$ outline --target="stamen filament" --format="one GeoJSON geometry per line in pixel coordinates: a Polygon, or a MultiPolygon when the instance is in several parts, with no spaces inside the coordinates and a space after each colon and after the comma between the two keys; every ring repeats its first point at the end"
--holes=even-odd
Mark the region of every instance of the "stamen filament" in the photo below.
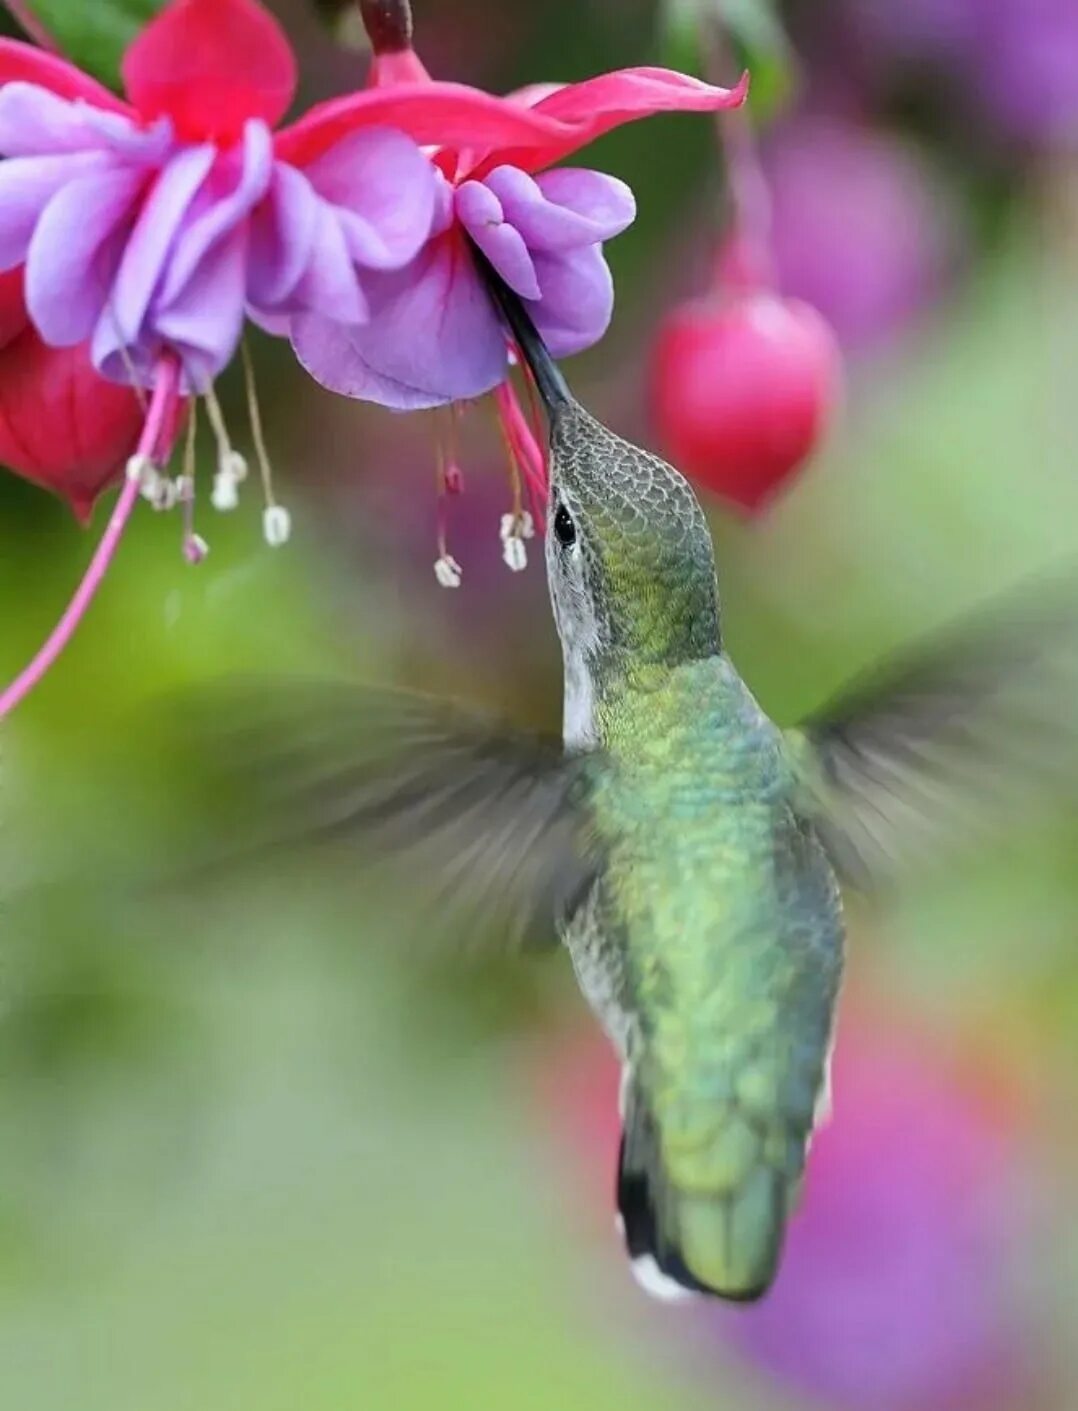
{"type": "MultiPolygon", "coordinates": [[[[140,480],[125,475],[120,494],[105,531],[74,597],[45,643],[30,663],[0,696],[0,719],[6,717],[36,686],[56,661],[70,640],[92,602],[112,562],[140,492],[140,480]]],[[[179,365],[173,356],[165,355],[158,365],[148,412],[135,453],[136,458],[148,456],[157,446],[167,417],[175,405],[178,393],[179,365]]]]}
{"type": "Polygon", "coordinates": [[[182,469],[177,496],[181,502],[183,518],[183,535],[182,552],[188,562],[194,564],[201,563],[209,550],[204,539],[196,533],[194,524],[197,423],[197,400],[191,400],[185,443],[182,469]]]}
{"type": "Polygon", "coordinates": [[[248,411],[253,439],[267,507],[276,506],[272,482],[272,469],[266,444],[257,392],[253,362],[245,339],[241,343],[241,355],[243,367],[248,411]]]}

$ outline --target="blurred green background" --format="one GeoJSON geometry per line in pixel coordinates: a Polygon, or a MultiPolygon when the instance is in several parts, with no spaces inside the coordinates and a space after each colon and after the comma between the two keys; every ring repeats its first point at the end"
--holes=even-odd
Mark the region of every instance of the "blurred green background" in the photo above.
{"type": "MultiPolygon", "coordinates": [[[[432,425],[333,399],[305,379],[280,344],[256,346],[270,439],[296,531],[287,551],[266,550],[253,496],[231,518],[201,517],[212,556],[196,570],[181,561],[178,524],[143,507],[76,643],[4,732],[0,931],[0,1405],[25,1411],[403,1411],[415,1407],[622,1411],[635,1407],[852,1408],[856,1411],[1066,1411],[1078,1402],[1078,1124],[1078,821],[1066,810],[882,908],[851,903],[851,979],[840,1029],[835,1122],[821,1137],[777,1289],[760,1309],[662,1308],[635,1290],[612,1226],[616,1075],[562,961],[455,965],[409,954],[399,898],[302,866],[215,879],[185,892],[131,887],[179,826],[198,829],[189,779],[169,772],[168,730],[138,705],[225,669],[333,668],[450,693],[557,730],[560,664],[539,559],[521,576],[503,570],[497,532],[508,494],[494,422],[481,408],[465,421],[466,494],[453,505],[449,542],[466,575],[456,594],[437,588],[432,425]]],[[[762,131],[784,287],[815,302],[837,327],[848,357],[847,406],[827,449],[766,518],[746,525],[712,502],[729,644],[750,684],[778,720],[794,720],[870,658],[1078,549],[1078,21],[1073,0],[800,0],[783,14],[797,60],[787,96],[762,131]]],[[[706,119],[659,119],[609,137],[582,160],[630,180],[642,204],[639,223],[609,249],[621,299],[612,334],[572,371],[582,397],[623,433],[645,439],[647,352],[665,310],[703,285],[723,205],[722,169],[706,119]]],[[[433,71],[497,89],[663,58],[658,9],[642,0],[416,0],[418,44],[433,71]]],[[[54,623],[105,519],[84,535],[58,503],[7,474],[0,479],[0,675],[13,676],[54,623]]],[[[275,7],[301,50],[307,101],[361,81],[365,62],[341,7],[283,0],[275,7]]],[[[242,426],[241,387],[225,386],[232,424],[242,426]]]]}

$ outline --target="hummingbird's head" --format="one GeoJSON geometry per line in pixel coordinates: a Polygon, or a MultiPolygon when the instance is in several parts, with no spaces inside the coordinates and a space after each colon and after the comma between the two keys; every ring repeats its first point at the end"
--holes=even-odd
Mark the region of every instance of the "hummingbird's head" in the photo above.
{"type": "Polygon", "coordinates": [[[703,512],[687,481],[664,461],[613,434],[572,399],[551,408],[551,496],[546,543],[548,577],[556,620],[563,643],[586,643],[589,654],[610,665],[670,665],[713,655],[719,648],[718,606],[712,540],[703,512]]]}
{"type": "Polygon", "coordinates": [[[550,590],[570,684],[574,677],[591,687],[605,678],[611,685],[648,666],[669,666],[710,656],[719,650],[719,621],[713,545],[702,509],[686,479],[660,458],[615,435],[589,414],[573,397],[520,300],[489,270],[491,285],[539,389],[551,422],[551,499],[547,523],[546,554],[550,590]]]}

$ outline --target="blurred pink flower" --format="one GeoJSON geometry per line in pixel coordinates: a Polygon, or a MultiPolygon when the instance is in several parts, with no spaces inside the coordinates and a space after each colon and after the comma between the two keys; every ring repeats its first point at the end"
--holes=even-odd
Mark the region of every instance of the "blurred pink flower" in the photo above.
{"type": "Polygon", "coordinates": [[[1020,1367],[1021,1349],[1009,1293],[1009,1275],[1023,1219],[1014,1117],[1002,1105],[993,1107],[914,1036],[854,1022],[842,1025],[836,1054],[833,1121],[817,1135],[809,1160],[803,1202],[790,1227],[780,1275],[768,1300],[740,1316],[720,1315],[721,1328],[752,1361],[811,1395],[851,1411],[922,1411],[1008,1404],[1020,1367]]]}

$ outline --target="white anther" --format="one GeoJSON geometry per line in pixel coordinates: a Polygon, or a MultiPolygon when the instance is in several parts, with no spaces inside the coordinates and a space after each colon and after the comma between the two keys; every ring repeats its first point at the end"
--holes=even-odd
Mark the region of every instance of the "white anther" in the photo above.
{"type": "Polygon", "coordinates": [[[126,476],[128,480],[138,483],[144,489],[148,483],[155,484],[159,477],[159,473],[152,457],[144,454],[136,454],[129,458],[126,465],[126,476]]]}
{"type": "Polygon", "coordinates": [[[435,576],[441,587],[454,590],[460,586],[462,579],[462,569],[458,562],[449,554],[444,554],[435,561],[434,568],[435,576]]]}
{"type": "Polygon", "coordinates": [[[177,502],[176,488],[173,481],[166,476],[158,474],[155,483],[143,485],[142,496],[151,503],[154,509],[160,512],[167,512],[174,508],[177,502]]]}
{"type": "Polygon", "coordinates": [[[525,510],[518,513],[505,514],[501,517],[500,530],[500,538],[504,544],[513,539],[530,539],[534,537],[534,521],[532,515],[525,510]]]}
{"type": "Polygon", "coordinates": [[[234,476],[219,471],[214,477],[213,486],[211,494],[211,503],[214,509],[220,512],[230,512],[236,509],[239,503],[238,483],[234,476]]]}
{"type": "Polygon", "coordinates": [[[185,538],[183,548],[184,556],[189,564],[196,565],[204,561],[210,552],[209,545],[203,537],[195,532],[185,538]]]}
{"type": "Polygon", "coordinates": [[[246,479],[248,472],[248,465],[244,456],[231,448],[220,453],[218,467],[218,475],[230,477],[237,483],[241,483],[246,479]]]}
{"type": "Polygon", "coordinates": [[[184,504],[193,503],[195,496],[195,485],[194,476],[183,474],[175,479],[173,483],[176,502],[184,504]]]}
{"type": "Polygon", "coordinates": [[[291,517],[289,511],[283,507],[278,505],[266,506],[263,512],[263,532],[266,543],[271,547],[280,547],[287,543],[291,536],[291,517]]]}
{"type": "Polygon", "coordinates": [[[506,539],[503,546],[503,560],[512,572],[521,572],[527,568],[527,549],[522,538],[514,536],[506,539]]]}

